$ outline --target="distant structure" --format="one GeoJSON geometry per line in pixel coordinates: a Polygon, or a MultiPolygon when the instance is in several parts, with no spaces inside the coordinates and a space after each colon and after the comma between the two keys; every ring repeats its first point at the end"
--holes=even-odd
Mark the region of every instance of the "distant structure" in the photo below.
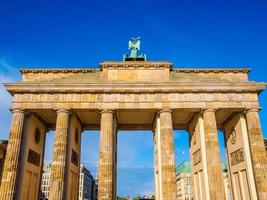
{"type": "Polygon", "coordinates": [[[128,45],[128,49],[132,50],[131,51],[129,56],[129,54],[124,54],[123,59],[123,61],[146,61],[146,54],[138,54],[138,50],[140,50],[140,46],[141,42],[140,41],[140,37],[136,37],[138,38],[133,38],[129,41],[128,45]]]}
{"type": "MultiPolygon", "coordinates": [[[[79,190],[78,196],[78,200],[96,200],[95,187],[95,181],[89,170],[87,169],[82,165],[80,165],[80,170],[79,187],[78,192],[79,190]]],[[[43,172],[42,176],[41,189],[40,200],[47,200],[49,199],[50,187],[50,180],[51,168],[51,164],[50,162],[48,163],[44,163],[43,172]]]]}
{"type": "Polygon", "coordinates": [[[94,200],[96,199],[95,188],[95,181],[89,170],[82,165],[80,165],[80,171],[79,188],[79,195],[78,199],[81,200],[94,200]]]}
{"type": "MultiPolygon", "coordinates": [[[[176,171],[176,177],[177,195],[177,200],[192,200],[194,199],[193,192],[193,188],[191,174],[191,166],[190,161],[183,161],[177,166],[176,171]]],[[[225,192],[226,200],[231,200],[231,195],[229,182],[228,177],[227,168],[224,164],[223,166],[223,175],[225,192]]]]}
{"type": "Polygon", "coordinates": [[[155,199],[154,195],[145,195],[142,197],[138,199],[140,200],[154,200],[155,199]]]}
{"type": "Polygon", "coordinates": [[[98,198],[98,178],[96,178],[95,181],[95,187],[94,191],[95,195],[95,200],[99,199],[98,198]]]}
{"type": "Polygon", "coordinates": [[[43,168],[42,179],[41,183],[41,187],[40,200],[47,200],[49,198],[50,186],[50,180],[51,168],[51,164],[50,162],[48,163],[44,163],[43,168]]]}
{"type": "Polygon", "coordinates": [[[190,161],[184,161],[176,167],[176,177],[177,195],[177,200],[192,200],[193,198],[192,183],[191,174],[191,170],[190,161]]]}
{"type": "Polygon", "coordinates": [[[8,141],[6,140],[0,140],[0,186],[1,184],[2,176],[4,163],[5,159],[6,152],[8,141]]]}

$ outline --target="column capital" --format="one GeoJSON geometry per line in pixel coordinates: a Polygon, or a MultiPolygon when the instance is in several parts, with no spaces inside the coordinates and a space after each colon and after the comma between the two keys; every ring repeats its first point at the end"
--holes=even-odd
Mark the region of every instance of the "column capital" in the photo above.
{"type": "Polygon", "coordinates": [[[100,114],[107,113],[112,113],[112,115],[115,111],[112,109],[102,109],[101,111],[100,109],[100,114]]]}
{"type": "Polygon", "coordinates": [[[162,109],[158,110],[158,113],[168,112],[171,113],[174,111],[171,109],[162,109]]]}
{"type": "Polygon", "coordinates": [[[59,109],[55,111],[57,112],[55,113],[64,113],[71,114],[70,110],[68,109],[59,109]]]}
{"type": "Polygon", "coordinates": [[[201,113],[210,112],[216,112],[216,109],[214,108],[202,108],[201,111],[201,113]]]}
{"type": "Polygon", "coordinates": [[[11,109],[9,110],[13,113],[25,113],[25,110],[24,109],[20,109],[14,108],[15,109],[11,109]]]}
{"type": "Polygon", "coordinates": [[[253,112],[257,112],[257,113],[262,109],[260,108],[248,108],[244,110],[245,115],[247,113],[253,112]]]}

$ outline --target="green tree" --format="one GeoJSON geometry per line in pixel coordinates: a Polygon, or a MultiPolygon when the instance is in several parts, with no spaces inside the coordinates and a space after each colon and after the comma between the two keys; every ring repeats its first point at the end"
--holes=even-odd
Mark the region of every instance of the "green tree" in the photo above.
{"type": "Polygon", "coordinates": [[[141,196],[136,196],[138,197],[134,197],[133,200],[137,200],[141,199],[141,196]]]}

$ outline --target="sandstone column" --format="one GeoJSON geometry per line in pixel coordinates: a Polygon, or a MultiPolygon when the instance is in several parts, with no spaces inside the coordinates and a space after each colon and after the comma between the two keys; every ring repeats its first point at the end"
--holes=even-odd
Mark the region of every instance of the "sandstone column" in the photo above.
{"type": "Polygon", "coordinates": [[[167,109],[164,109],[159,111],[158,116],[159,114],[159,124],[157,124],[158,128],[159,146],[159,154],[160,154],[158,163],[160,172],[160,184],[161,197],[156,199],[165,200],[175,200],[176,198],[176,183],[175,168],[176,170],[175,164],[174,149],[173,132],[172,115],[172,111],[167,109]]]}
{"type": "Polygon", "coordinates": [[[248,109],[246,112],[247,127],[248,131],[248,135],[251,151],[252,160],[253,166],[253,170],[254,172],[258,197],[260,200],[264,200],[267,199],[267,157],[264,145],[260,121],[258,113],[260,109],[248,109]]]}
{"type": "Polygon", "coordinates": [[[3,200],[11,200],[15,199],[16,191],[16,185],[18,174],[19,158],[22,140],[23,125],[24,119],[24,111],[22,110],[16,109],[12,111],[13,113],[11,127],[10,133],[5,162],[2,179],[2,182],[0,190],[0,199],[3,200]]]}
{"type": "Polygon", "coordinates": [[[116,194],[115,187],[116,189],[115,164],[115,153],[114,153],[116,141],[115,143],[115,136],[116,132],[114,126],[114,112],[111,110],[104,110],[102,111],[101,112],[101,119],[100,142],[99,159],[98,182],[98,199],[101,200],[112,200],[116,199],[116,194]]]}
{"type": "Polygon", "coordinates": [[[203,109],[204,130],[205,138],[204,140],[205,144],[206,152],[207,170],[209,186],[210,199],[213,200],[218,200],[225,199],[224,184],[223,179],[221,162],[220,155],[218,138],[216,121],[215,114],[215,110],[213,109],[203,109]]]}
{"type": "Polygon", "coordinates": [[[69,115],[69,111],[65,110],[58,110],[57,113],[57,117],[54,143],[53,158],[51,169],[50,188],[50,192],[49,199],[54,200],[62,200],[65,198],[66,192],[66,161],[67,153],[68,133],[69,115]]]}

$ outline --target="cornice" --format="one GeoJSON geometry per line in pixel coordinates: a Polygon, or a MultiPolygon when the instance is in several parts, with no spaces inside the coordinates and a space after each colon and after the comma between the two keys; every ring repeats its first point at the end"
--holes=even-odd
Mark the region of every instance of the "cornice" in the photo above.
{"type": "Polygon", "coordinates": [[[156,62],[150,61],[130,61],[120,62],[110,61],[106,61],[99,64],[100,68],[101,69],[105,68],[120,69],[138,69],[150,69],[167,68],[172,69],[172,63],[165,61],[160,61],[156,62]]]}
{"type": "Polygon", "coordinates": [[[20,69],[21,74],[34,73],[94,73],[98,71],[100,71],[100,69],[96,68],[22,68],[24,69],[20,69]]]}
{"type": "Polygon", "coordinates": [[[249,68],[173,68],[172,72],[173,71],[177,73],[248,73],[252,70],[249,68]]]}
{"type": "Polygon", "coordinates": [[[4,84],[6,88],[10,94],[21,93],[170,93],[174,92],[187,93],[230,93],[232,92],[237,93],[259,93],[265,89],[266,83],[257,83],[253,82],[243,83],[237,83],[233,84],[229,83],[179,83],[127,83],[112,83],[102,82],[101,84],[96,82],[94,83],[74,84],[66,83],[55,83],[51,84],[45,83],[14,83],[4,84]]]}
{"type": "Polygon", "coordinates": [[[21,74],[34,73],[56,73],[54,74],[61,73],[94,73],[99,71],[103,69],[103,68],[124,69],[135,69],[139,68],[140,69],[149,69],[168,68],[172,71],[178,73],[248,73],[252,70],[249,68],[173,68],[173,67],[172,63],[168,62],[102,62],[104,63],[100,63],[100,68],[46,68],[24,68],[20,69],[21,74]]]}

